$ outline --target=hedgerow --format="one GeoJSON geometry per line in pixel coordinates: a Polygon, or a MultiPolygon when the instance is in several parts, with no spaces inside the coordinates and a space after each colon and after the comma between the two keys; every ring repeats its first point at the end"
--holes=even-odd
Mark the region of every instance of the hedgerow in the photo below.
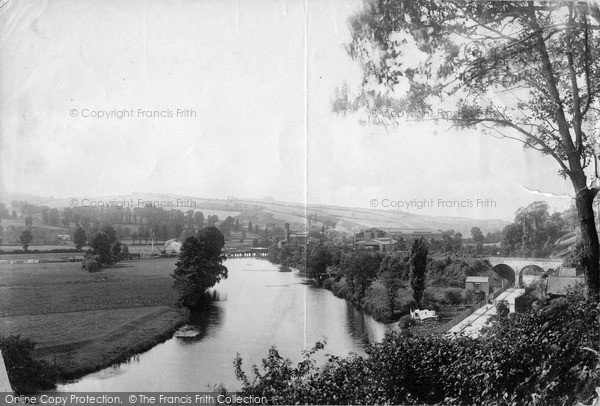
{"type": "Polygon", "coordinates": [[[234,362],[238,379],[242,381],[244,394],[266,396],[273,404],[424,404],[479,405],[535,405],[574,404],[578,401],[589,404],[600,381],[598,342],[600,338],[599,305],[577,293],[570,293],[567,297],[556,301],[534,312],[495,317],[477,338],[455,335],[417,337],[404,333],[389,333],[382,342],[368,347],[366,356],[352,355],[346,358],[330,356],[326,364],[319,367],[311,356],[324,347],[320,342],[311,351],[304,353],[304,360],[296,366],[281,356],[273,347],[263,361],[262,372],[255,366],[250,380],[242,369],[242,359],[238,356],[234,362]]]}

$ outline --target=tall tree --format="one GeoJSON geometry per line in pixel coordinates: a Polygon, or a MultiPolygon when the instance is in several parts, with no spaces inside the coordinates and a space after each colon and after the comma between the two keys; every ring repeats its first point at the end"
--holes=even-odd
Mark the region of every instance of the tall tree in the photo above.
{"type": "Polygon", "coordinates": [[[573,187],[584,249],[583,263],[589,295],[600,298],[600,250],[592,205],[600,185],[591,124],[599,113],[597,100],[600,91],[600,6],[593,2],[556,2],[451,0],[445,1],[419,0],[366,0],[363,9],[351,19],[352,42],[347,47],[349,53],[363,67],[364,79],[358,96],[351,96],[346,86],[338,90],[332,109],[343,114],[360,109],[383,112],[384,120],[394,119],[393,112],[397,110],[416,113],[416,117],[429,117],[433,104],[442,99],[446,101],[456,100],[458,113],[443,117],[459,128],[479,128],[483,132],[513,140],[554,159],[558,165],[560,175],[569,178],[573,187]],[[399,89],[409,89],[400,95],[399,89]]]}
{"type": "Polygon", "coordinates": [[[113,256],[109,237],[106,233],[102,232],[96,232],[90,241],[90,250],[89,255],[97,258],[100,266],[113,264],[113,256]]]}
{"type": "Polygon", "coordinates": [[[413,291],[413,296],[419,309],[421,305],[421,301],[425,287],[426,267],[427,263],[428,247],[424,238],[419,238],[414,240],[410,252],[410,285],[413,291]]]}
{"type": "Polygon", "coordinates": [[[31,232],[32,231],[26,230],[21,233],[21,234],[19,238],[19,242],[20,242],[24,250],[27,251],[30,244],[33,240],[33,236],[31,232]]]}
{"type": "Polygon", "coordinates": [[[378,272],[381,264],[382,257],[377,253],[362,251],[357,251],[352,257],[349,268],[347,270],[351,280],[351,285],[357,299],[360,300],[364,297],[367,289],[376,278],[378,272]]]}
{"type": "Polygon", "coordinates": [[[74,243],[77,250],[81,250],[87,243],[87,236],[85,231],[82,227],[78,226],[74,233],[73,240],[74,243]]]}
{"type": "Polygon", "coordinates": [[[396,252],[388,255],[382,260],[379,273],[379,278],[386,289],[389,306],[391,314],[393,315],[395,308],[395,302],[399,289],[404,287],[403,279],[406,274],[407,263],[404,260],[404,254],[396,252]]]}
{"type": "Polygon", "coordinates": [[[478,227],[472,227],[471,230],[471,236],[473,240],[476,244],[482,244],[485,240],[485,238],[480,228],[478,227]]]}
{"type": "Polygon", "coordinates": [[[194,220],[196,224],[199,229],[203,228],[204,224],[204,216],[202,212],[200,211],[198,211],[194,213],[194,220]]]}
{"type": "Polygon", "coordinates": [[[222,279],[227,277],[227,269],[222,263],[226,259],[222,254],[222,249],[225,243],[223,234],[214,226],[210,226],[199,231],[197,236],[188,237],[182,245],[174,274],[174,289],[179,293],[179,304],[193,310],[200,310],[208,301],[208,290],[222,279]]]}
{"type": "Polygon", "coordinates": [[[309,276],[315,278],[320,285],[325,278],[328,266],[332,264],[332,258],[331,253],[328,248],[322,244],[319,244],[311,251],[308,260],[308,272],[309,276]]]}

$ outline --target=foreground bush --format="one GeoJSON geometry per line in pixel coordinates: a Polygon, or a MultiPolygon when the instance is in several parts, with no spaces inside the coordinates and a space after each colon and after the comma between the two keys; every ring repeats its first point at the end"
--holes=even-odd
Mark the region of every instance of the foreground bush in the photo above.
{"type": "Polygon", "coordinates": [[[57,381],[58,377],[57,371],[52,365],[45,361],[39,361],[32,358],[31,353],[35,346],[34,342],[18,335],[4,336],[0,335],[0,349],[2,353],[10,382],[13,390],[18,394],[27,394],[42,389],[53,389],[57,381]]]}
{"type": "Polygon", "coordinates": [[[303,361],[294,367],[289,360],[282,358],[273,347],[263,362],[263,373],[254,367],[252,380],[242,371],[242,359],[238,356],[234,362],[238,379],[243,382],[243,393],[268,397],[271,402],[281,404],[307,403],[314,404],[426,404],[529,405],[574,404],[579,401],[589,404],[594,394],[594,387],[600,385],[598,352],[598,343],[600,338],[599,305],[572,292],[566,299],[559,300],[533,313],[497,317],[479,338],[439,336],[415,337],[391,333],[383,341],[368,348],[366,357],[354,355],[347,358],[330,356],[326,365],[319,369],[310,355],[324,346],[318,343],[312,351],[306,353],[303,361]]]}

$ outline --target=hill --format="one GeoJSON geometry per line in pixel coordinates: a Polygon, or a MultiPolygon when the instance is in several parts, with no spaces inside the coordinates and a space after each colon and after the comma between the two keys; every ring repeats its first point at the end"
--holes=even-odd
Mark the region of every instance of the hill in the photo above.
{"type": "Polygon", "coordinates": [[[277,201],[271,198],[253,199],[240,199],[236,198],[218,199],[155,193],[133,193],[128,195],[56,198],[45,199],[31,196],[31,200],[51,208],[60,208],[77,206],[92,205],[100,206],[139,207],[150,205],[166,209],[201,210],[205,215],[216,214],[221,220],[228,216],[234,217],[245,211],[257,210],[262,211],[271,223],[281,225],[286,222],[298,226],[306,225],[309,217],[318,224],[327,221],[335,222],[337,231],[354,232],[370,227],[416,229],[453,229],[469,238],[471,227],[479,227],[485,233],[503,229],[509,222],[496,219],[488,219],[484,220],[460,217],[444,217],[420,215],[396,210],[380,210],[368,208],[356,208],[326,205],[305,205],[301,203],[277,201]]]}

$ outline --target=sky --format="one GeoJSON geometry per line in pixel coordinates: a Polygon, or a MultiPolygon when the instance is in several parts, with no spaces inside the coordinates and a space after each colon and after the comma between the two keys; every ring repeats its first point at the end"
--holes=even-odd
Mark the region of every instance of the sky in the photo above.
{"type": "Polygon", "coordinates": [[[122,1],[10,0],[0,13],[0,193],[28,193],[58,198],[127,195],[134,192],[157,193],[214,198],[258,198],[268,196],[283,201],[408,211],[416,214],[512,220],[517,209],[537,200],[548,200],[552,211],[570,207],[572,186],[558,176],[558,166],[552,159],[521,148],[520,144],[470,131],[448,130],[449,125],[407,122],[388,130],[372,123],[360,124],[368,117],[363,113],[344,117],[330,112],[335,89],[345,83],[356,89],[361,79],[360,68],[348,56],[343,46],[351,40],[347,19],[361,8],[361,0],[263,0],[241,1],[220,0],[122,1]],[[488,207],[477,207],[478,199],[489,202],[488,207]],[[418,209],[418,201],[431,203],[418,209]]]}

